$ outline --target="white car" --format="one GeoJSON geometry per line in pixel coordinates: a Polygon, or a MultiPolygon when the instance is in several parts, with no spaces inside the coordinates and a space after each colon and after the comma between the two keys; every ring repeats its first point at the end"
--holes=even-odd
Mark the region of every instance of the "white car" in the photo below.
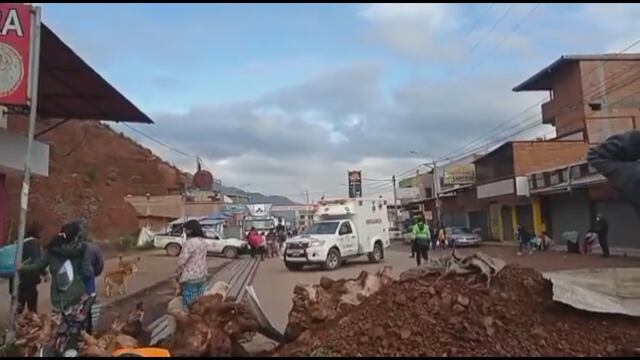
{"type": "MultiPolygon", "coordinates": [[[[204,229],[204,234],[205,232],[208,253],[216,255],[222,255],[227,258],[235,258],[241,254],[247,253],[249,248],[247,242],[236,238],[225,238],[212,229],[204,229]]],[[[181,251],[183,242],[185,241],[184,235],[179,233],[172,233],[154,236],[154,248],[165,249],[169,256],[178,256],[181,251]]]]}
{"type": "Polygon", "coordinates": [[[389,236],[390,240],[403,240],[403,236],[401,231],[397,228],[396,227],[392,227],[390,228],[389,229],[389,236]]]}

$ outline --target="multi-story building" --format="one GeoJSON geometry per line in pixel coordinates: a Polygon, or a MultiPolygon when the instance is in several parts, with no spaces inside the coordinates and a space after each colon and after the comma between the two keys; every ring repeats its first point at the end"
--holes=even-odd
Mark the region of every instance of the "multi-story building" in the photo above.
{"type": "MultiPolygon", "coordinates": [[[[571,55],[562,57],[521,84],[515,87],[513,91],[548,91],[551,99],[542,105],[542,122],[556,126],[557,139],[550,142],[574,141],[576,148],[583,146],[585,155],[589,147],[599,143],[612,135],[640,128],[640,54],[571,55]]],[[[568,231],[576,231],[583,234],[591,227],[596,214],[604,215],[610,222],[610,245],[615,248],[625,249],[639,246],[637,235],[640,231],[640,216],[616,194],[604,178],[587,165],[585,157],[576,158],[562,155],[560,151],[554,151],[550,156],[562,158],[547,164],[536,155],[528,160],[537,164],[520,173],[526,175],[532,202],[540,205],[540,221],[533,224],[536,232],[546,229],[556,240],[562,241],[562,234],[568,231]]]]}

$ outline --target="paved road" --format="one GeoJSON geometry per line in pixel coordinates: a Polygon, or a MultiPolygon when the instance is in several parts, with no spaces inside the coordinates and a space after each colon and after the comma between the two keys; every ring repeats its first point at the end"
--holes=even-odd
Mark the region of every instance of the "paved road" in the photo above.
{"type": "MultiPolygon", "coordinates": [[[[175,273],[177,258],[166,256],[164,250],[146,252],[130,256],[125,256],[125,259],[135,259],[135,257],[140,256],[139,271],[130,281],[128,287],[129,294],[132,294],[165,280],[175,273]]],[[[10,303],[10,297],[8,293],[8,281],[2,281],[0,284],[0,323],[4,329],[8,319],[8,315],[10,303]]],[[[39,285],[39,312],[46,312],[50,311],[51,307],[49,299],[50,289],[48,282],[39,285]]],[[[97,279],[98,294],[100,301],[107,304],[122,298],[124,296],[114,296],[110,298],[105,298],[102,277],[97,279]]],[[[117,269],[118,260],[117,257],[105,261],[105,268],[104,273],[117,269]]],[[[210,267],[217,267],[229,261],[221,258],[209,257],[208,263],[210,267]]]]}

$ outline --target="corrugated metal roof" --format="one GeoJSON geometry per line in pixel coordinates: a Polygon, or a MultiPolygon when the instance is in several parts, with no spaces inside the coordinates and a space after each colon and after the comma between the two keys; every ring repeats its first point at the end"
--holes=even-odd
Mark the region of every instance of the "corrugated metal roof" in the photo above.
{"type": "Polygon", "coordinates": [[[631,54],[603,54],[581,55],[566,55],[562,56],[551,64],[538,72],[534,75],[512,89],[516,92],[523,91],[552,90],[550,76],[553,71],[566,64],[581,61],[635,61],[640,60],[640,53],[633,53],[631,54]]]}
{"type": "Polygon", "coordinates": [[[126,122],[153,123],[151,119],[117,90],[82,59],[47,26],[42,23],[41,32],[41,46],[38,109],[38,116],[46,118],[55,118],[81,120],[100,120],[126,122]]]}

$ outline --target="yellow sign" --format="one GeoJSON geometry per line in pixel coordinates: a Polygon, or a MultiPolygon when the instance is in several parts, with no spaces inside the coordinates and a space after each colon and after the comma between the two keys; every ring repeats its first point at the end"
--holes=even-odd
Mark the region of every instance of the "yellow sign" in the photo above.
{"type": "Polygon", "coordinates": [[[444,185],[460,185],[471,184],[475,183],[475,166],[472,164],[457,164],[446,167],[444,171],[444,185]]]}

